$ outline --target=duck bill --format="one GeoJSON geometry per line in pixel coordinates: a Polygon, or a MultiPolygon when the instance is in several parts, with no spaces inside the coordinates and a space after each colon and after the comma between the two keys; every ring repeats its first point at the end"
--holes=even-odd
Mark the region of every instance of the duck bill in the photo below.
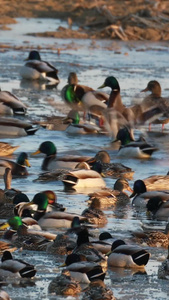
{"type": "Polygon", "coordinates": [[[130,185],[127,189],[127,191],[131,192],[132,194],[131,195],[135,192],[131,189],[130,185]]]}
{"type": "Polygon", "coordinates": [[[111,141],[111,143],[114,143],[120,140],[116,139],[118,138],[114,139],[115,140],[111,141]]]}
{"type": "Polygon", "coordinates": [[[25,164],[27,167],[31,167],[31,166],[28,159],[25,159],[25,164]]]}
{"type": "Polygon", "coordinates": [[[41,153],[42,152],[38,149],[36,152],[32,153],[32,155],[36,155],[41,153]]]}
{"type": "Polygon", "coordinates": [[[105,84],[102,84],[102,85],[97,88],[97,89],[101,89],[105,87],[105,84]]]}
{"type": "Polygon", "coordinates": [[[0,226],[0,230],[3,230],[9,228],[10,226],[8,222],[5,223],[0,226]]]}
{"type": "Polygon", "coordinates": [[[132,198],[137,194],[133,191],[131,195],[130,194],[130,198],[132,198]]]}
{"type": "Polygon", "coordinates": [[[111,250],[104,255],[108,256],[113,252],[111,250]]]}
{"type": "Polygon", "coordinates": [[[67,266],[66,265],[65,263],[64,263],[61,265],[57,267],[60,268],[67,266]]]}
{"type": "Polygon", "coordinates": [[[146,88],[140,91],[141,92],[147,92],[148,90],[147,86],[146,88]]]}

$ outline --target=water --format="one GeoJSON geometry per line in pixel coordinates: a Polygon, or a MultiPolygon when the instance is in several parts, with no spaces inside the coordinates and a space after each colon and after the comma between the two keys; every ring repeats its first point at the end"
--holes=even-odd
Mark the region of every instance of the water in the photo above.
{"type": "MultiPolygon", "coordinates": [[[[0,53],[0,85],[1,89],[13,92],[28,106],[28,114],[25,119],[40,120],[42,114],[53,115],[63,114],[63,111],[57,108],[64,105],[61,101],[60,92],[62,88],[66,83],[69,72],[73,71],[77,72],[80,82],[95,88],[101,85],[106,77],[110,75],[117,77],[121,87],[122,98],[125,104],[129,105],[138,95],[140,91],[145,88],[149,80],[155,79],[160,82],[164,96],[168,96],[168,59],[169,51],[167,43],[142,43],[130,42],[126,43],[113,41],[65,40],[50,38],[39,38],[26,35],[27,33],[54,30],[60,25],[67,26],[67,24],[58,20],[28,19],[17,19],[18,23],[11,26],[12,31],[0,31],[0,43],[10,46],[5,51],[0,53]],[[49,61],[58,68],[61,81],[55,90],[45,90],[43,86],[36,84],[30,84],[26,86],[22,83],[19,74],[19,70],[28,54],[30,48],[34,48],[41,46],[41,54],[43,59],[49,61]],[[59,57],[57,53],[58,48],[62,49],[59,57]]],[[[68,153],[70,149],[82,155],[94,155],[100,149],[107,149],[113,162],[120,162],[132,168],[136,172],[130,182],[131,188],[135,179],[141,179],[156,174],[167,174],[169,167],[169,143],[168,138],[169,126],[165,124],[165,131],[156,137],[156,133],[161,131],[161,126],[153,126],[153,131],[147,138],[158,146],[159,151],[155,152],[151,159],[143,160],[130,159],[124,158],[120,160],[117,156],[117,150],[111,145],[109,137],[105,136],[90,135],[73,137],[62,131],[51,131],[40,128],[34,136],[30,136],[18,138],[2,138],[1,140],[20,146],[12,157],[13,161],[21,151],[26,151],[30,158],[31,167],[29,171],[30,175],[26,178],[12,180],[12,188],[18,188],[28,195],[31,200],[34,194],[45,189],[51,189],[57,194],[58,202],[63,204],[67,207],[67,211],[74,212],[74,207],[79,214],[87,206],[88,192],[70,194],[64,192],[62,182],[53,182],[43,183],[34,181],[41,171],[42,156],[31,156],[43,140],[51,140],[56,144],[59,154],[68,153]]],[[[151,254],[151,258],[146,268],[146,274],[138,274],[131,270],[109,270],[106,277],[106,282],[112,289],[117,299],[168,299],[169,291],[167,283],[157,279],[157,270],[158,266],[167,254],[167,250],[160,248],[155,249],[147,247],[151,254]]],[[[43,253],[25,251],[21,252],[14,252],[15,257],[20,257],[36,265],[37,271],[36,278],[30,281],[25,280],[21,283],[18,281],[9,283],[5,288],[9,293],[12,299],[54,299],[55,297],[48,295],[47,289],[50,281],[61,271],[57,267],[65,258],[57,257],[43,253]]],[[[130,205],[120,212],[114,209],[106,211],[108,222],[103,230],[109,230],[116,236],[123,238],[129,236],[129,231],[139,229],[142,223],[164,228],[165,222],[148,220],[144,212],[138,214],[130,205]]],[[[107,187],[112,187],[116,179],[106,178],[107,187]]],[[[3,180],[0,178],[0,186],[4,188],[3,180]]],[[[64,297],[56,297],[61,300],[64,297]]],[[[139,132],[136,131],[136,138],[139,132]]]]}

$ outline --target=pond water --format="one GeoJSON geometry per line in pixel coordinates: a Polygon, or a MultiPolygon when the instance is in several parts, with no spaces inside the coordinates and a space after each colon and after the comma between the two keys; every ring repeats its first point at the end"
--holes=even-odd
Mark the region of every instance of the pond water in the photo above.
{"type": "MultiPolygon", "coordinates": [[[[23,19],[19,18],[18,23],[11,26],[12,31],[0,31],[0,43],[10,46],[0,53],[0,86],[2,90],[7,90],[16,94],[22,101],[28,105],[28,113],[25,118],[31,120],[40,120],[43,115],[57,115],[66,113],[59,92],[66,83],[69,72],[75,71],[81,83],[97,89],[104,81],[107,76],[112,75],[118,79],[121,87],[121,93],[124,104],[129,105],[140,96],[139,92],[146,87],[148,81],[155,79],[161,83],[163,96],[168,96],[168,75],[169,69],[168,63],[169,49],[167,43],[151,43],[131,42],[78,40],[34,37],[26,35],[27,33],[54,30],[61,25],[67,27],[66,23],[51,19],[23,19]],[[59,69],[60,84],[55,89],[49,90],[37,84],[24,85],[19,75],[19,71],[24,62],[23,61],[28,55],[29,49],[40,47],[43,60],[47,60],[59,69]],[[61,50],[60,55],[56,54],[59,47],[61,50]]],[[[101,149],[106,149],[109,153],[113,162],[120,162],[132,168],[135,172],[133,178],[130,182],[131,188],[135,179],[141,179],[156,174],[166,174],[169,169],[169,126],[166,125],[163,134],[160,126],[152,126],[152,131],[146,137],[160,149],[149,160],[140,160],[124,158],[120,160],[117,156],[117,149],[114,149],[108,136],[100,135],[71,136],[62,131],[52,131],[40,128],[34,136],[16,138],[10,137],[2,137],[1,140],[20,146],[11,158],[15,160],[20,151],[26,151],[30,157],[31,168],[29,171],[30,175],[26,178],[12,180],[12,187],[20,189],[32,199],[34,194],[45,189],[51,189],[57,194],[58,202],[63,204],[67,207],[67,211],[74,212],[76,206],[77,214],[87,207],[88,191],[71,194],[64,192],[62,181],[44,183],[40,182],[34,182],[41,170],[42,156],[30,156],[36,150],[42,141],[49,140],[53,141],[57,147],[59,154],[68,153],[71,148],[71,153],[78,153],[82,155],[93,155],[101,149]]],[[[106,277],[106,282],[118,299],[159,299],[169,299],[169,288],[167,282],[157,279],[157,268],[167,254],[167,250],[160,248],[155,249],[147,247],[151,254],[151,258],[146,268],[146,274],[137,273],[130,270],[109,270],[106,277]]],[[[37,273],[35,279],[28,281],[21,281],[9,282],[5,288],[10,295],[12,299],[57,299],[53,296],[48,295],[47,289],[50,281],[60,272],[58,265],[65,259],[61,257],[56,257],[42,253],[26,251],[19,252],[15,251],[14,255],[24,259],[36,265],[37,273]]],[[[141,224],[147,224],[159,228],[165,228],[165,222],[149,220],[144,212],[138,213],[130,205],[120,212],[112,210],[105,211],[108,218],[108,224],[101,230],[108,230],[114,235],[122,238],[129,237],[129,231],[140,229],[141,224]]],[[[112,187],[116,179],[105,178],[107,187],[112,187]]],[[[3,179],[0,179],[0,186],[4,188],[3,179]]],[[[64,298],[56,296],[58,300],[64,298]]],[[[145,127],[144,132],[149,128],[145,127]]],[[[80,295],[77,299],[81,299],[80,295]]]]}

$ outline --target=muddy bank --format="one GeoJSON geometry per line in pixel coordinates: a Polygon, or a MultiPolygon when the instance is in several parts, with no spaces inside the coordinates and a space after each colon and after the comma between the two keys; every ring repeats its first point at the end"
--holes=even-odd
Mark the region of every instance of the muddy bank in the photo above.
{"type": "Polygon", "coordinates": [[[59,38],[87,38],[118,39],[126,41],[129,40],[147,40],[156,41],[169,40],[169,2],[164,0],[160,1],[132,0],[125,1],[105,0],[96,1],[92,2],[88,0],[79,0],[73,2],[69,0],[35,0],[25,0],[21,1],[17,0],[3,0],[1,3],[1,14],[0,29],[8,30],[10,26],[4,26],[7,24],[13,23],[17,17],[24,17],[57,18],[67,20],[68,24],[67,28],[60,28],[55,32],[47,32],[41,33],[41,36],[47,36],[59,38]],[[80,28],[77,30],[72,30],[72,24],[77,24],[80,28]]]}

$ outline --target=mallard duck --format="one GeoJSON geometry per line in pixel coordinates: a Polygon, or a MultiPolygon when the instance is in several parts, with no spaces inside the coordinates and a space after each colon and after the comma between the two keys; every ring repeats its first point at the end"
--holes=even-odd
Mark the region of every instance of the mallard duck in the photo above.
{"type": "Polygon", "coordinates": [[[133,190],[133,192],[130,196],[130,198],[134,198],[132,200],[132,205],[135,207],[140,207],[145,208],[147,204],[148,200],[158,196],[163,201],[167,201],[165,200],[169,199],[169,192],[165,191],[147,191],[146,185],[145,184],[143,180],[136,180],[134,183],[133,190]]]}
{"type": "Polygon", "coordinates": [[[136,158],[149,158],[154,152],[158,150],[158,148],[153,146],[149,144],[144,140],[141,140],[135,141],[131,135],[127,127],[124,127],[119,130],[115,140],[113,141],[121,141],[121,145],[117,154],[118,156],[122,156],[136,158]]]}
{"type": "Polygon", "coordinates": [[[0,290],[0,299],[3,300],[12,300],[7,292],[3,290],[0,290]]]}
{"type": "Polygon", "coordinates": [[[134,241],[139,243],[148,245],[150,247],[161,247],[168,248],[169,240],[169,224],[167,223],[164,233],[160,231],[152,231],[144,232],[146,231],[136,232],[132,232],[132,236],[134,236],[134,241]]]}
{"type": "Polygon", "coordinates": [[[164,202],[161,196],[155,196],[148,200],[146,207],[148,213],[151,213],[152,217],[156,219],[163,220],[167,220],[169,216],[169,200],[164,202]]]}
{"type": "Polygon", "coordinates": [[[0,158],[0,175],[4,175],[5,171],[6,167],[7,168],[11,169],[12,176],[24,176],[28,175],[28,170],[27,172],[26,166],[30,167],[30,162],[29,164],[28,156],[26,152],[21,152],[18,157],[16,162],[11,161],[11,160],[0,158]]]}
{"type": "Polygon", "coordinates": [[[104,300],[116,300],[116,299],[113,294],[113,293],[105,284],[102,280],[95,279],[97,280],[92,281],[89,285],[84,291],[84,296],[83,294],[82,300],[104,300]]]}
{"type": "Polygon", "coordinates": [[[53,83],[59,83],[59,79],[57,73],[58,75],[58,70],[53,66],[49,63],[45,61],[41,60],[41,58],[39,52],[35,50],[34,50],[30,52],[28,58],[25,60],[27,61],[25,65],[21,68],[20,73],[21,77],[28,80],[35,80],[50,81],[53,83]]]}
{"type": "Polygon", "coordinates": [[[113,242],[111,250],[108,254],[107,252],[108,258],[108,267],[112,267],[131,268],[144,268],[145,266],[148,262],[150,257],[150,253],[144,249],[140,247],[133,245],[128,245],[122,240],[117,240],[113,242]]]}
{"type": "Polygon", "coordinates": [[[11,252],[7,251],[5,251],[1,259],[0,268],[0,274],[2,277],[17,276],[25,278],[31,278],[35,276],[36,272],[36,270],[33,265],[31,265],[28,263],[22,260],[16,259],[13,258],[11,252]]]}
{"type": "Polygon", "coordinates": [[[102,165],[99,163],[101,162],[96,162],[92,167],[92,169],[81,169],[70,171],[66,174],[65,175],[63,180],[62,181],[66,190],[84,188],[89,188],[96,187],[94,188],[100,187],[98,188],[104,187],[107,185],[106,184],[102,177],[100,173],[102,173],[102,165]]]}
{"type": "Polygon", "coordinates": [[[22,136],[33,135],[39,128],[37,125],[33,126],[31,123],[14,118],[5,117],[1,117],[0,122],[0,135],[2,135],[6,137],[9,136],[22,136]]]}
{"type": "Polygon", "coordinates": [[[81,288],[79,283],[71,277],[70,272],[67,270],[63,270],[61,274],[60,274],[55,278],[51,281],[48,287],[48,291],[53,294],[67,296],[69,295],[72,296],[79,294],[81,292],[81,288]]]}
{"type": "Polygon", "coordinates": [[[111,249],[112,244],[116,239],[112,237],[112,235],[107,231],[103,232],[99,235],[99,240],[96,240],[92,241],[92,245],[99,251],[104,254],[107,254],[111,249]]]}
{"type": "Polygon", "coordinates": [[[134,171],[130,168],[120,163],[111,163],[111,159],[109,154],[108,152],[104,150],[101,150],[97,152],[95,156],[87,161],[87,162],[90,166],[97,161],[99,161],[102,165],[102,171],[105,176],[109,176],[115,178],[123,177],[127,179],[131,179],[133,177],[134,171]]]}
{"type": "Polygon", "coordinates": [[[8,156],[12,155],[15,150],[19,148],[19,146],[13,146],[8,143],[4,142],[0,142],[0,156],[8,156]]]}
{"type": "Polygon", "coordinates": [[[72,254],[74,253],[67,255],[66,260],[65,258],[65,263],[60,266],[61,267],[66,267],[67,271],[68,269],[72,278],[81,283],[89,283],[94,279],[99,279],[103,281],[105,277],[105,272],[103,272],[102,267],[98,264],[94,262],[88,262],[84,256],[83,257],[77,254],[72,254]]]}
{"type": "Polygon", "coordinates": [[[169,117],[168,113],[169,107],[169,99],[167,98],[163,98],[161,95],[161,87],[159,82],[155,80],[150,80],[152,81],[149,81],[146,88],[141,91],[141,92],[145,92],[150,91],[151,93],[151,94],[145,97],[141,104],[142,109],[145,110],[148,108],[154,107],[154,106],[159,108],[160,109],[159,114],[161,113],[161,116],[159,117],[155,114],[149,125],[149,130],[151,130],[151,124],[162,124],[162,130],[164,129],[164,125],[168,123],[169,121],[169,117]]]}
{"type": "Polygon", "coordinates": [[[76,110],[71,110],[68,115],[63,121],[64,123],[68,123],[69,124],[65,131],[70,134],[88,134],[97,133],[101,132],[101,128],[95,125],[96,124],[92,124],[89,122],[81,122],[80,120],[80,116],[78,111],[76,110]]]}
{"type": "Polygon", "coordinates": [[[34,219],[37,220],[39,225],[43,228],[61,228],[61,227],[65,228],[69,228],[71,227],[71,223],[74,217],[78,216],[81,222],[86,221],[86,218],[77,214],[70,213],[61,211],[56,211],[46,212],[48,204],[48,198],[46,194],[44,193],[37,193],[33,198],[33,199],[30,203],[25,203],[21,208],[19,214],[26,208],[31,206],[35,204],[37,205],[37,209],[34,214],[34,219]]]}
{"type": "Polygon", "coordinates": [[[105,108],[107,106],[104,102],[108,100],[108,95],[104,94],[106,93],[101,93],[97,91],[95,91],[91,88],[87,86],[81,85],[78,84],[78,80],[77,75],[75,72],[71,72],[68,77],[68,84],[63,88],[61,92],[62,98],[66,104],[68,104],[71,108],[79,110],[88,110],[91,105],[97,104],[97,105],[105,108]]]}
{"type": "Polygon", "coordinates": [[[72,252],[76,245],[76,242],[67,234],[58,234],[54,241],[51,242],[47,244],[46,250],[47,252],[48,253],[56,255],[57,254],[61,255],[65,255],[72,252]]]}
{"type": "Polygon", "coordinates": [[[167,257],[161,264],[158,268],[158,278],[161,279],[167,279],[168,281],[169,277],[169,245],[168,248],[168,253],[167,257]]]}
{"type": "Polygon", "coordinates": [[[100,200],[100,204],[102,209],[116,205],[122,205],[128,203],[129,203],[129,196],[124,192],[127,190],[131,192],[133,192],[129,185],[128,181],[127,180],[123,178],[118,178],[120,179],[117,179],[114,185],[114,190],[108,189],[109,188],[104,188],[97,192],[90,193],[88,202],[90,203],[92,199],[94,199],[95,198],[100,200]]]}
{"type": "Polygon", "coordinates": [[[101,206],[100,199],[96,198],[92,199],[90,206],[87,208],[82,212],[82,216],[86,217],[89,221],[90,223],[99,225],[99,226],[107,224],[107,218],[103,211],[101,210],[101,206]]]}
{"type": "Polygon", "coordinates": [[[11,115],[15,114],[16,115],[22,115],[26,114],[27,107],[13,94],[7,91],[1,91],[0,89],[0,114],[3,115],[11,115]]]}
{"type": "Polygon", "coordinates": [[[91,157],[68,155],[64,157],[57,157],[57,151],[56,147],[53,142],[49,141],[44,141],[46,142],[41,143],[37,151],[31,154],[34,155],[38,155],[36,154],[42,153],[46,154],[46,156],[42,164],[42,170],[49,171],[57,169],[71,169],[69,168],[74,169],[78,162],[85,161],[89,159],[91,157]]]}
{"type": "Polygon", "coordinates": [[[89,261],[96,262],[103,267],[103,271],[106,266],[107,268],[107,259],[105,255],[100,252],[96,249],[95,248],[89,240],[89,233],[87,229],[84,229],[79,232],[78,231],[77,245],[73,251],[72,253],[85,256],[88,262],[89,261]]]}
{"type": "Polygon", "coordinates": [[[158,190],[168,190],[169,182],[169,174],[165,174],[167,175],[153,175],[147,178],[143,179],[144,182],[146,186],[149,191],[158,190]]]}

